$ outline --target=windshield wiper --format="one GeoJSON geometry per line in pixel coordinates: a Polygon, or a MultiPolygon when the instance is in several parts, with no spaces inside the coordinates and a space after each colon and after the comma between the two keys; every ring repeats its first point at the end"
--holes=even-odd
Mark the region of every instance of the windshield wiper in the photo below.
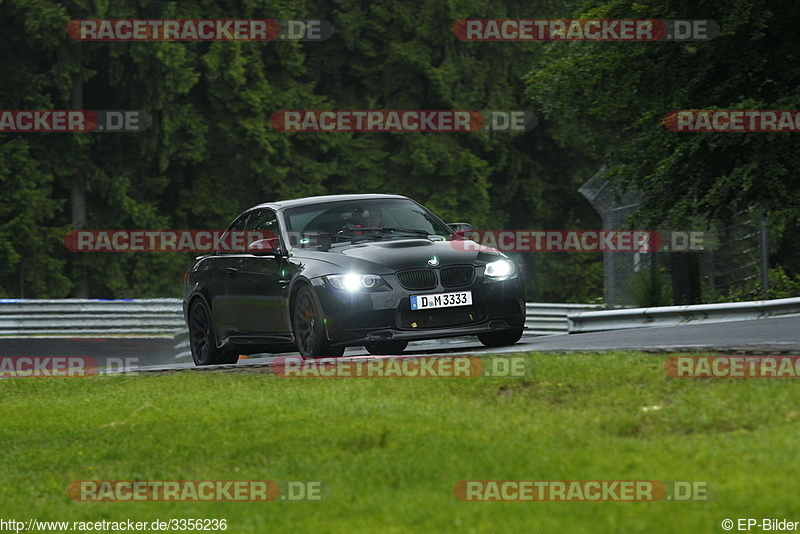
{"type": "Polygon", "coordinates": [[[384,231],[399,232],[403,232],[410,233],[427,237],[431,234],[424,230],[415,229],[401,228],[385,227],[380,230],[384,231]]]}
{"type": "Polygon", "coordinates": [[[366,234],[362,235],[355,235],[347,239],[353,244],[355,244],[364,241],[373,240],[371,239],[377,240],[381,240],[387,237],[379,234],[366,234]]]}
{"type": "Polygon", "coordinates": [[[348,232],[364,231],[391,232],[397,232],[410,233],[415,235],[419,235],[427,237],[431,234],[424,230],[404,228],[394,227],[356,227],[343,230],[339,233],[348,232]]]}
{"type": "Polygon", "coordinates": [[[428,238],[430,237],[430,233],[424,230],[392,227],[354,227],[352,228],[344,228],[335,234],[329,234],[334,238],[348,241],[355,243],[362,240],[377,239],[385,239],[389,237],[386,233],[403,233],[416,235],[428,238]]]}

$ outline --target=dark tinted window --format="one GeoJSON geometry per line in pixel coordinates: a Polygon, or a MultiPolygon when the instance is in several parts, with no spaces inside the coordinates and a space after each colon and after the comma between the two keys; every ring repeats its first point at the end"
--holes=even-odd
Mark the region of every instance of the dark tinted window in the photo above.
{"type": "Polygon", "coordinates": [[[246,246],[257,240],[276,237],[280,236],[276,214],[271,209],[260,209],[250,213],[246,226],[246,246]]]}
{"type": "Polygon", "coordinates": [[[447,239],[453,231],[429,211],[412,201],[404,199],[371,199],[369,200],[343,201],[292,208],[286,211],[287,229],[291,235],[335,234],[341,231],[354,228],[402,228],[421,231],[431,235],[437,235],[447,239]]]}
{"type": "Polygon", "coordinates": [[[234,221],[234,222],[220,239],[221,243],[227,243],[228,247],[220,245],[217,249],[216,254],[233,254],[242,253],[243,249],[232,249],[230,245],[235,241],[230,234],[235,233],[243,233],[244,231],[250,214],[244,214],[234,221]]]}

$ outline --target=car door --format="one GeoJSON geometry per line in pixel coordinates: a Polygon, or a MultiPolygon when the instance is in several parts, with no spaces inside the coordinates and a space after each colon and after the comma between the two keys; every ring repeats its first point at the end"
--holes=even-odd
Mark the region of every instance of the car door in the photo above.
{"type": "MultiPolygon", "coordinates": [[[[240,254],[236,273],[228,277],[228,299],[232,306],[233,325],[240,334],[276,334],[288,332],[288,327],[284,323],[284,304],[281,297],[283,290],[288,284],[288,279],[282,275],[285,258],[280,251],[268,255],[244,252],[240,254]]],[[[279,237],[280,233],[275,212],[267,207],[251,211],[245,228],[246,246],[262,239],[279,237]]]]}
{"type": "Polygon", "coordinates": [[[235,282],[234,276],[239,270],[243,248],[241,244],[237,242],[237,236],[244,235],[249,213],[244,213],[233,222],[220,239],[218,246],[213,256],[206,261],[210,266],[206,278],[211,281],[205,295],[211,304],[213,317],[218,329],[218,339],[222,340],[230,336],[235,329],[236,304],[229,299],[231,281],[235,282]]]}

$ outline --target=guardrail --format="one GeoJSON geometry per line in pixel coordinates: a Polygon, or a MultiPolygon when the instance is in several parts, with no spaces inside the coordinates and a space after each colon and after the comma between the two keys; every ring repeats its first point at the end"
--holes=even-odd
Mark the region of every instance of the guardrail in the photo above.
{"type": "Polygon", "coordinates": [[[580,304],[546,303],[526,303],[526,326],[525,335],[551,335],[568,334],[569,330],[568,315],[579,310],[594,310],[605,309],[604,305],[580,304]]]}
{"type": "Polygon", "coordinates": [[[0,338],[7,337],[112,337],[116,336],[137,337],[172,337],[185,328],[180,299],[103,300],[91,299],[54,299],[50,300],[36,299],[0,299],[0,338]]]}
{"type": "MultiPolygon", "coordinates": [[[[57,299],[49,300],[0,299],[0,338],[38,338],[121,337],[170,338],[175,340],[178,360],[190,358],[188,336],[183,317],[180,299],[107,300],[83,299],[57,299]]],[[[800,316],[800,297],[765,301],[645,308],[602,310],[603,305],[543,303],[526,303],[526,335],[552,335],[662,326],[723,322],[786,316],[800,316]]]]}
{"type": "Polygon", "coordinates": [[[800,315],[800,297],[760,301],[710,304],[623,309],[600,311],[575,312],[568,314],[569,334],[638,328],[714,323],[800,315]]]}
{"type": "MultiPolygon", "coordinates": [[[[0,338],[7,337],[185,337],[185,328],[180,299],[103,300],[83,299],[24,300],[0,299],[0,338]]],[[[783,316],[800,315],[800,297],[765,301],[607,310],[602,305],[545,303],[526,303],[526,335],[547,335],[687,324],[721,322],[783,316]]]]}
{"type": "MultiPolygon", "coordinates": [[[[0,299],[0,337],[82,337],[95,336],[173,337],[184,332],[185,328],[180,299],[166,299],[115,300],[83,299],[56,299],[50,300],[0,299]]],[[[602,305],[543,303],[526,303],[526,335],[548,335],[568,333],[567,314],[580,310],[602,309],[602,305]]]]}

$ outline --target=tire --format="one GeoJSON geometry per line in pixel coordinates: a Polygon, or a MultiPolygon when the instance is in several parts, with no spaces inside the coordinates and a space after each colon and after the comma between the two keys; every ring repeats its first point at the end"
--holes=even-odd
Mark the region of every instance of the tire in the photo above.
{"type": "Polygon", "coordinates": [[[292,309],[292,327],[296,342],[297,349],[303,357],[335,357],[342,356],[344,352],[344,347],[331,347],[325,330],[323,314],[317,296],[309,286],[304,285],[297,292],[293,300],[292,309]]]}
{"type": "Polygon", "coordinates": [[[496,347],[514,345],[521,337],[524,330],[520,328],[518,329],[506,330],[502,331],[479,334],[478,338],[482,344],[488,347],[496,347]]]}
{"type": "Polygon", "coordinates": [[[405,350],[408,345],[408,341],[387,341],[364,345],[365,349],[372,355],[399,355],[405,350]]]}
{"type": "Polygon", "coordinates": [[[189,339],[192,357],[196,366],[219,364],[235,364],[238,360],[238,355],[217,349],[212,316],[204,301],[197,299],[190,308],[188,319],[189,339]]]}

